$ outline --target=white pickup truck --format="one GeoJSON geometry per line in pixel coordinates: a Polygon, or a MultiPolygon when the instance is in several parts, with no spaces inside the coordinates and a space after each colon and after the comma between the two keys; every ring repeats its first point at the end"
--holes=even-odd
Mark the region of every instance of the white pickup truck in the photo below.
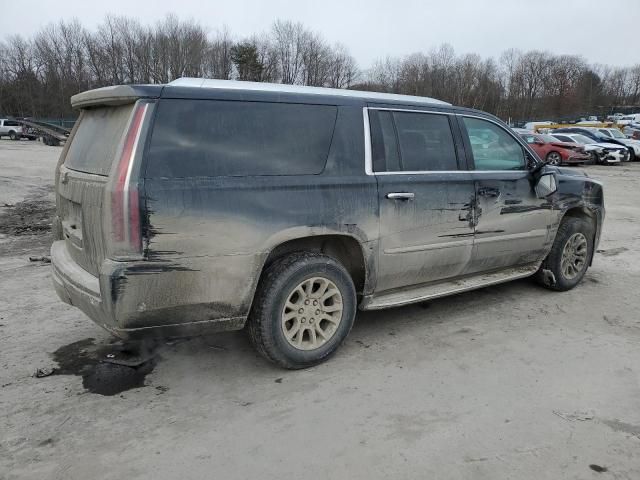
{"type": "Polygon", "coordinates": [[[18,121],[7,119],[0,119],[0,138],[4,136],[8,136],[12,140],[18,140],[22,137],[23,129],[22,125],[18,121]]]}

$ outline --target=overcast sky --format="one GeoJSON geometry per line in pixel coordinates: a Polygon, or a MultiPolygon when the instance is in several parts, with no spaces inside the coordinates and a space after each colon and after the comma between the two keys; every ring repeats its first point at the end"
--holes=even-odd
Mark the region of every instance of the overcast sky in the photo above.
{"type": "Polygon", "coordinates": [[[235,36],[241,37],[266,30],[276,18],[302,21],[306,26],[321,33],[331,42],[340,42],[347,46],[363,69],[369,68],[375,59],[387,56],[400,56],[418,51],[425,51],[444,42],[450,43],[458,53],[474,53],[497,57],[507,48],[544,49],[557,53],[581,54],[590,62],[624,66],[640,63],[640,0],[371,0],[367,1],[349,0],[229,0],[225,1],[157,0],[112,0],[97,2],[90,0],[39,1],[15,2],[9,0],[0,17],[0,37],[12,34],[30,35],[46,24],[62,19],[78,18],[87,27],[94,28],[107,13],[131,15],[144,23],[152,23],[172,11],[184,19],[195,19],[212,32],[226,24],[235,36]]]}

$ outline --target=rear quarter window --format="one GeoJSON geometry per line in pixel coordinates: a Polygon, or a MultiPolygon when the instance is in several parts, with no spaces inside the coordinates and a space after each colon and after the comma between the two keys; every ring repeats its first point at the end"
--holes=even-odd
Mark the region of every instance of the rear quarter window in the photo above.
{"type": "Polygon", "coordinates": [[[324,169],[330,147],[337,114],[337,106],[233,101],[163,99],[159,105],[148,153],[149,161],[146,173],[147,178],[166,177],[292,175],[319,174],[324,169]]]}

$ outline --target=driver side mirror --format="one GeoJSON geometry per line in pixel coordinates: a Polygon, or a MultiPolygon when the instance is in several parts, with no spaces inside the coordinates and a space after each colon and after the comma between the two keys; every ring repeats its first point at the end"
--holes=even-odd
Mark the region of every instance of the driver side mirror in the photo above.
{"type": "Polygon", "coordinates": [[[545,173],[540,176],[535,186],[535,190],[537,197],[542,199],[547,197],[557,191],[557,185],[556,178],[554,173],[545,173]]]}

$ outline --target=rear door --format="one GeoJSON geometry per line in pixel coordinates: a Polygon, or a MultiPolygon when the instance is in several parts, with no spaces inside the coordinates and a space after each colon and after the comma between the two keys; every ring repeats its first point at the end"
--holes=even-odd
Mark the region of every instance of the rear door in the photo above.
{"type": "Polygon", "coordinates": [[[464,272],[471,258],[473,242],[472,204],[474,200],[474,184],[471,176],[466,170],[465,159],[454,116],[444,112],[413,111],[398,109],[368,108],[368,114],[371,131],[372,149],[367,173],[377,176],[380,218],[379,257],[376,291],[382,291],[450,278],[464,272]]]}
{"type": "Polygon", "coordinates": [[[473,167],[472,174],[475,186],[476,218],[474,249],[469,273],[495,270],[530,263],[541,259],[545,252],[545,247],[550,238],[551,206],[548,200],[537,198],[531,176],[527,168],[527,154],[525,149],[507,129],[498,123],[485,118],[462,115],[458,117],[470,162],[473,167]]]}

